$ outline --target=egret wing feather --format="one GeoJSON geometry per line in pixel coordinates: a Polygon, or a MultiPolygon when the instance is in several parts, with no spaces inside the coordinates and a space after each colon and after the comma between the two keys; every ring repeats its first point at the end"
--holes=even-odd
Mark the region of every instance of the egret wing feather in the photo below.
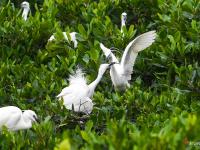
{"type": "Polygon", "coordinates": [[[134,64],[137,57],[138,53],[139,52],[150,46],[155,40],[156,36],[156,31],[149,31],[137,37],[126,46],[128,47],[126,47],[121,60],[121,63],[120,63],[124,69],[123,72],[125,73],[122,75],[126,76],[127,80],[131,80],[131,76],[133,69],[134,64]]]}
{"type": "Polygon", "coordinates": [[[78,68],[75,73],[74,75],[70,75],[69,80],[69,86],[64,88],[58,96],[57,94],[58,99],[60,97],[62,97],[73,92],[75,90],[79,90],[75,87],[82,86],[84,87],[87,86],[87,82],[84,76],[84,74],[80,68],[78,68]]]}
{"type": "Polygon", "coordinates": [[[70,93],[72,90],[70,87],[64,87],[66,88],[62,89],[61,93],[56,96],[58,98],[59,98],[65,95],[70,93]]]}
{"type": "Polygon", "coordinates": [[[8,127],[9,128],[13,128],[20,120],[22,116],[22,111],[18,108],[13,106],[10,106],[6,107],[0,108],[0,127],[2,127],[4,125],[8,127]]]}
{"type": "Polygon", "coordinates": [[[79,68],[78,68],[75,73],[74,75],[70,75],[69,79],[70,85],[74,84],[78,84],[87,85],[87,82],[84,76],[84,75],[83,71],[79,68]]]}
{"type": "Polygon", "coordinates": [[[75,73],[74,75],[70,75],[69,80],[69,86],[63,89],[59,95],[56,97],[62,97],[64,101],[64,106],[65,104],[66,108],[72,110],[72,105],[76,106],[80,104],[83,98],[86,97],[89,92],[89,89],[86,80],[84,76],[84,74],[80,68],[78,68],[75,73]]]}

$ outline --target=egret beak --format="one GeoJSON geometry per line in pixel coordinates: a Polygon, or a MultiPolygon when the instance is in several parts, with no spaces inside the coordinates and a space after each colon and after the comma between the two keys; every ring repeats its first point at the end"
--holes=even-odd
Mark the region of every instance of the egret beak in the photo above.
{"type": "Polygon", "coordinates": [[[110,67],[115,64],[116,64],[116,62],[112,62],[109,64],[109,68],[110,67]]]}
{"type": "Polygon", "coordinates": [[[40,123],[39,119],[37,118],[39,117],[33,116],[35,121],[35,122],[40,123]]]}

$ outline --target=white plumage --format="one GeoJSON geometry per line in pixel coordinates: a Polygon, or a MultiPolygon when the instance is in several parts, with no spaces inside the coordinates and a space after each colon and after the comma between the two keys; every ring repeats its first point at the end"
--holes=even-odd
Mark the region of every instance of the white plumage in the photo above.
{"type": "Polygon", "coordinates": [[[21,8],[23,9],[22,16],[25,21],[27,20],[28,14],[30,10],[30,7],[28,2],[25,1],[21,3],[21,8]]]}
{"type": "Polygon", "coordinates": [[[126,27],[127,13],[123,12],[121,15],[121,32],[123,35],[124,37],[123,28],[126,27]]]}
{"type": "Polygon", "coordinates": [[[69,81],[69,86],[63,89],[59,95],[56,97],[61,98],[63,98],[65,107],[70,110],[74,110],[76,112],[82,112],[86,114],[90,114],[92,112],[93,108],[93,103],[91,99],[89,99],[93,96],[95,88],[100,81],[107,68],[111,65],[108,64],[101,64],[99,69],[97,78],[91,83],[88,85],[83,73],[80,69],[77,70],[75,74],[70,76],[69,81]]]}
{"type": "Polygon", "coordinates": [[[7,130],[14,131],[23,129],[27,129],[32,127],[32,123],[35,122],[36,122],[37,116],[35,112],[31,110],[25,110],[23,113],[22,110],[17,107],[13,106],[7,106],[5,107],[0,108],[0,128],[2,128],[2,126],[5,126],[9,129],[7,130]]]}
{"type": "Polygon", "coordinates": [[[130,79],[131,81],[131,75],[133,71],[133,67],[135,62],[135,60],[139,52],[150,46],[155,40],[156,36],[156,31],[149,31],[137,37],[127,45],[124,52],[120,63],[113,53],[112,53],[110,49],[106,48],[101,42],[100,46],[104,53],[106,57],[109,57],[109,60],[112,62],[116,62],[116,64],[115,64],[111,67],[110,72],[111,79],[114,85],[115,89],[121,91],[125,90],[128,85],[128,87],[130,86],[128,82],[130,79]]]}
{"type": "MultiPolygon", "coordinates": [[[[77,48],[78,42],[76,38],[76,34],[78,34],[76,32],[72,32],[70,33],[69,33],[71,40],[74,44],[74,48],[77,48]]],[[[56,40],[54,35],[52,35],[48,40],[48,42],[50,42],[56,40]]],[[[65,40],[69,41],[67,36],[66,32],[62,32],[65,40]]]]}

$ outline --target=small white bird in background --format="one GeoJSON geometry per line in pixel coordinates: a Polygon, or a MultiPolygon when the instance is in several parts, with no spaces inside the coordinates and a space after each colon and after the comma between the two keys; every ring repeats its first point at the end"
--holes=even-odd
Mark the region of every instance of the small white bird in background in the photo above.
{"type": "MultiPolygon", "coordinates": [[[[77,48],[78,42],[76,38],[76,35],[79,33],[74,32],[70,32],[72,33],[69,33],[71,40],[74,44],[74,48],[77,48]]],[[[48,40],[48,42],[52,42],[52,41],[56,40],[54,35],[52,35],[48,40]]],[[[65,40],[69,41],[67,36],[66,32],[62,32],[65,40]]]]}
{"type": "Polygon", "coordinates": [[[21,7],[23,10],[22,16],[25,21],[27,20],[28,14],[30,10],[30,7],[28,2],[26,1],[25,1],[21,3],[21,7]]]}
{"type": "Polygon", "coordinates": [[[57,97],[64,100],[64,104],[66,108],[70,110],[74,110],[76,112],[82,112],[86,114],[90,114],[92,112],[93,108],[93,103],[91,99],[89,99],[93,96],[94,92],[95,89],[97,85],[101,80],[102,77],[105,72],[113,63],[109,64],[101,64],[99,69],[97,78],[91,83],[88,85],[87,86],[87,82],[84,76],[84,74],[81,70],[81,69],[76,70],[76,72],[75,74],[70,76],[69,81],[69,86],[63,89],[59,95],[57,97]]]}
{"type": "Polygon", "coordinates": [[[7,106],[5,107],[1,107],[0,110],[0,127],[1,129],[4,125],[5,126],[9,129],[7,130],[14,131],[24,129],[28,129],[32,127],[32,123],[37,121],[37,116],[35,112],[31,110],[24,110],[22,113],[22,110],[17,107],[13,106],[7,106]]]}
{"type": "Polygon", "coordinates": [[[133,67],[136,59],[139,52],[150,46],[155,40],[156,36],[156,31],[149,31],[137,37],[128,44],[124,52],[120,63],[113,53],[112,53],[110,49],[107,48],[101,43],[100,42],[100,46],[103,51],[105,55],[105,56],[109,58],[110,62],[116,62],[115,64],[111,66],[110,73],[111,79],[114,86],[116,90],[121,91],[123,91],[127,88],[125,87],[130,87],[130,85],[127,81],[131,80],[131,75],[133,71],[133,67]]]}
{"type": "Polygon", "coordinates": [[[121,15],[121,32],[123,35],[124,37],[123,28],[126,27],[127,13],[123,12],[121,15]]]}

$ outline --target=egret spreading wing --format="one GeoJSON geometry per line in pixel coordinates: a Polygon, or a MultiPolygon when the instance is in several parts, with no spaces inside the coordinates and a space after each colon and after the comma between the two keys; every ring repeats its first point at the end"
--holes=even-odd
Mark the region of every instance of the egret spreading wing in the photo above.
{"type": "Polygon", "coordinates": [[[121,60],[121,63],[120,63],[124,69],[124,74],[127,78],[127,80],[130,80],[133,69],[134,64],[137,57],[138,53],[139,52],[150,46],[155,40],[156,36],[156,31],[149,31],[137,37],[126,46],[128,47],[126,47],[121,60]]]}

